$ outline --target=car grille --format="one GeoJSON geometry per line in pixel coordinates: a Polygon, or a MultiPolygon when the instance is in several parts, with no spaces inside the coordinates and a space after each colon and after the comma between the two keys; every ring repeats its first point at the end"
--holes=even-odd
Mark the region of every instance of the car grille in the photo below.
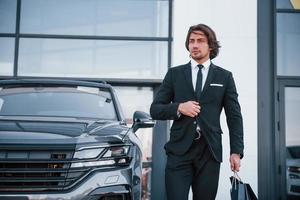
{"type": "Polygon", "coordinates": [[[53,148],[49,148],[44,149],[30,150],[23,149],[13,150],[0,150],[0,191],[9,191],[13,192],[20,191],[40,191],[63,190],[68,188],[87,172],[88,169],[70,169],[72,159],[74,152],[74,148],[69,149],[65,147],[61,149],[57,147],[53,148]]]}

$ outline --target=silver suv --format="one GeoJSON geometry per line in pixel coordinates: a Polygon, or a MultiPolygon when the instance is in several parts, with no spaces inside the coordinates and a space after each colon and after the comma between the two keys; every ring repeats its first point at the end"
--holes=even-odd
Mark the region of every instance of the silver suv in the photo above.
{"type": "Polygon", "coordinates": [[[118,100],[112,87],[105,83],[90,82],[71,80],[49,79],[21,79],[17,80],[0,80],[0,200],[65,200],[138,200],[141,196],[141,144],[134,132],[139,128],[153,127],[154,123],[148,114],[136,110],[133,119],[133,124],[132,128],[127,128],[118,100]]]}

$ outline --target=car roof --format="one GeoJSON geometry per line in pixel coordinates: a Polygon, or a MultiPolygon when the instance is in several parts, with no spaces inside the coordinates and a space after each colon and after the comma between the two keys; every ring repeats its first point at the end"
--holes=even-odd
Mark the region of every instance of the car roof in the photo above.
{"type": "Polygon", "coordinates": [[[70,86],[78,86],[95,87],[108,88],[112,88],[111,85],[103,81],[97,81],[99,82],[93,81],[86,81],[69,79],[47,78],[42,79],[40,78],[20,78],[16,79],[12,79],[0,80],[0,86],[10,86],[14,85],[18,86],[18,85],[22,86],[29,85],[41,85],[70,86]]]}

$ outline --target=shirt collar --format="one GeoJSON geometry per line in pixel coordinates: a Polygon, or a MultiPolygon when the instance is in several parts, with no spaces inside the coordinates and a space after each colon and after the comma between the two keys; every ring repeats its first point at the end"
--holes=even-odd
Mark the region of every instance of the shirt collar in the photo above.
{"type": "MultiPolygon", "coordinates": [[[[208,69],[211,63],[211,60],[209,59],[207,60],[203,63],[201,64],[203,65],[205,70],[208,69]]],[[[191,59],[191,65],[194,70],[197,66],[198,65],[200,64],[193,59],[191,59]]]]}

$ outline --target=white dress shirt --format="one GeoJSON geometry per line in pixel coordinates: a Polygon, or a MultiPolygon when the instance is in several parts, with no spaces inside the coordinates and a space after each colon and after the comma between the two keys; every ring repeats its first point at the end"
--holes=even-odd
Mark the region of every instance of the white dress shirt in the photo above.
{"type": "MultiPolygon", "coordinates": [[[[195,61],[196,60],[191,59],[191,63],[192,81],[194,90],[194,92],[196,88],[197,76],[199,68],[200,67],[196,66],[200,64],[195,61]]],[[[202,62],[203,68],[201,69],[202,71],[202,89],[201,87],[202,91],[205,84],[207,77],[209,69],[211,62],[211,61],[209,58],[208,60],[203,63],[202,62]]],[[[196,130],[196,131],[199,135],[198,136],[196,139],[199,139],[201,136],[201,129],[198,124],[196,130]]]]}
{"type": "MultiPolygon", "coordinates": [[[[194,92],[196,88],[197,76],[199,68],[200,67],[196,66],[200,64],[198,63],[193,59],[191,59],[191,67],[192,77],[192,81],[194,90],[194,92]]],[[[203,63],[201,64],[205,67],[202,68],[202,91],[203,89],[203,88],[205,84],[207,77],[209,69],[210,63],[211,65],[211,60],[209,59],[203,63]]]]}
{"type": "MultiPolygon", "coordinates": [[[[200,65],[193,59],[191,59],[191,68],[192,76],[192,80],[194,91],[195,91],[197,79],[197,76],[199,68],[197,65],[200,65]]],[[[208,60],[201,64],[203,65],[202,72],[202,90],[204,86],[206,81],[209,69],[210,63],[211,65],[211,61],[209,58],[208,60]]],[[[181,115],[181,114],[178,110],[177,112],[177,116],[180,117],[181,115]]],[[[199,127],[200,126],[197,126],[197,130],[199,127]]]]}

